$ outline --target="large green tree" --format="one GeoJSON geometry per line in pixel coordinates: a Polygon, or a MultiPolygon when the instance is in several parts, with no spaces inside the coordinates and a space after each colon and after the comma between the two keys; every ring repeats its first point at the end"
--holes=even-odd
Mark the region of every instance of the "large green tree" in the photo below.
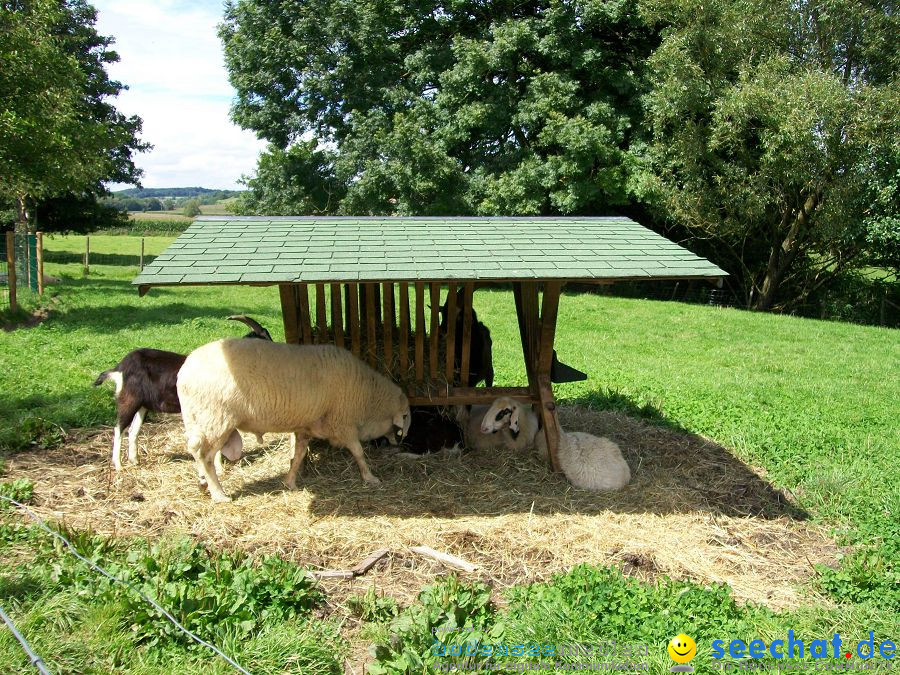
{"type": "Polygon", "coordinates": [[[652,138],[647,148],[635,148],[646,162],[646,171],[635,180],[636,190],[656,203],[660,211],[695,238],[708,241],[708,250],[738,278],[749,305],[761,309],[792,306],[848,269],[874,259],[889,262],[897,254],[900,152],[900,95],[896,41],[900,26],[896,2],[884,0],[704,0],[649,0],[643,5],[648,18],[665,27],[662,43],[649,60],[652,89],[645,99],[652,138]]]}
{"type": "Polygon", "coordinates": [[[15,204],[20,226],[33,228],[32,206],[53,199],[55,210],[68,199],[81,204],[105,192],[103,184],[108,181],[136,183],[140,175],[131,156],[150,147],[138,140],[141,123],[138,117],[125,117],[108,101],[124,88],[122,84],[109,79],[105,67],[119,58],[110,48],[113,39],[99,35],[95,29],[96,11],[83,0],[0,0],[0,200],[15,204]]]}
{"type": "Polygon", "coordinates": [[[642,65],[656,43],[654,35],[638,17],[635,0],[499,0],[491,3],[475,0],[384,2],[380,0],[312,0],[306,1],[230,0],[220,32],[231,80],[237,91],[233,119],[272,143],[250,185],[255,195],[245,205],[351,213],[443,214],[567,214],[604,213],[627,204],[628,148],[639,131],[642,65]],[[303,171],[303,177],[292,181],[293,171],[303,171]]]}

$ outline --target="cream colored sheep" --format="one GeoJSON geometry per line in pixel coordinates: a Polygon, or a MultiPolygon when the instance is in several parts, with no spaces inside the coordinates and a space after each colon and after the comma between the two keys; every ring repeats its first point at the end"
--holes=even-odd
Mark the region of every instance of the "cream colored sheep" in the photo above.
{"type": "MultiPolygon", "coordinates": [[[[230,501],[219,483],[213,462],[216,453],[238,428],[251,433],[293,433],[294,454],[286,482],[291,489],[296,488],[296,476],[302,469],[310,438],[322,438],[333,445],[347,447],[356,459],[364,482],[379,483],[366,464],[361,442],[392,434],[403,437],[409,429],[410,420],[408,400],[399,387],[347,351],[330,345],[300,346],[253,340],[227,339],[204,345],[189,354],[177,377],[177,390],[181,404],[188,449],[195,458],[199,477],[206,480],[213,501],[230,501]]],[[[233,445],[227,449],[239,456],[240,448],[233,445]]]]}
{"type": "Polygon", "coordinates": [[[473,450],[484,451],[500,449],[518,451],[531,450],[534,446],[534,439],[539,427],[537,415],[529,406],[508,397],[502,397],[495,400],[491,406],[474,406],[468,412],[462,407],[458,413],[458,419],[463,430],[466,446],[473,450]]]}
{"type": "MultiPolygon", "coordinates": [[[[557,455],[561,469],[570,483],[576,487],[589,490],[619,490],[630,482],[631,476],[629,466],[623,457],[619,446],[608,438],[595,436],[584,432],[565,432],[560,429],[560,441],[557,455]]],[[[535,439],[535,446],[543,458],[548,458],[547,444],[544,433],[538,433],[535,439]]]]}

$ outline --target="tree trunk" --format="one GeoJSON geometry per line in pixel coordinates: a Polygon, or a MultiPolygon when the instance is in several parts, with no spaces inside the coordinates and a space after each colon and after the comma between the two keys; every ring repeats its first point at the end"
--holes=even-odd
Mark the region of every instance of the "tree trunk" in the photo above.
{"type": "Polygon", "coordinates": [[[20,234],[23,234],[29,232],[29,220],[27,206],[27,195],[23,194],[18,194],[16,200],[16,218],[15,231],[20,234]]]}
{"type": "MultiPolygon", "coordinates": [[[[820,188],[810,195],[796,216],[787,235],[779,245],[774,245],[771,252],[760,294],[756,302],[754,309],[761,311],[769,311],[774,304],[781,283],[799,253],[801,241],[812,213],[820,205],[822,192],[820,188]]],[[[786,215],[782,222],[786,222],[790,214],[786,215]]]]}

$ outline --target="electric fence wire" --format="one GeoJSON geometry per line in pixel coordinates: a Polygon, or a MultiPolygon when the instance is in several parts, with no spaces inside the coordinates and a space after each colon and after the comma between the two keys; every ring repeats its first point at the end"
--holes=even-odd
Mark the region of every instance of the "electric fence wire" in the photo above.
{"type": "Polygon", "coordinates": [[[50,528],[41,518],[25,505],[1,494],[0,499],[10,503],[21,509],[33,519],[39,527],[63,543],[73,555],[86,564],[112,581],[127,587],[162,614],[177,628],[197,643],[210,649],[236,669],[245,675],[251,674],[214,645],[204,640],[185,627],[165,609],[130,583],[116,577],[103,568],[81,555],[75,548],[68,539],[50,528]]]}
{"type": "Polygon", "coordinates": [[[51,675],[44,664],[42,658],[34,652],[24,637],[23,637],[5,611],[0,606],[0,616],[10,630],[13,635],[20,644],[30,660],[30,663],[43,675],[51,675]]]}

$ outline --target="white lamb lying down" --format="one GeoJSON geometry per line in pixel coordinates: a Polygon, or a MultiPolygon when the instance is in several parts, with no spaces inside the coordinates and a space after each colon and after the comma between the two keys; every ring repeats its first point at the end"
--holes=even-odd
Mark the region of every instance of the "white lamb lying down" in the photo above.
{"type": "MultiPolygon", "coordinates": [[[[558,457],[561,469],[571,484],[579,488],[597,491],[608,491],[621,489],[630,482],[631,475],[629,467],[623,457],[619,446],[608,438],[595,436],[585,432],[565,432],[561,430],[558,457]]],[[[548,454],[545,436],[542,432],[535,436],[535,446],[542,457],[547,458],[548,454]]]]}

